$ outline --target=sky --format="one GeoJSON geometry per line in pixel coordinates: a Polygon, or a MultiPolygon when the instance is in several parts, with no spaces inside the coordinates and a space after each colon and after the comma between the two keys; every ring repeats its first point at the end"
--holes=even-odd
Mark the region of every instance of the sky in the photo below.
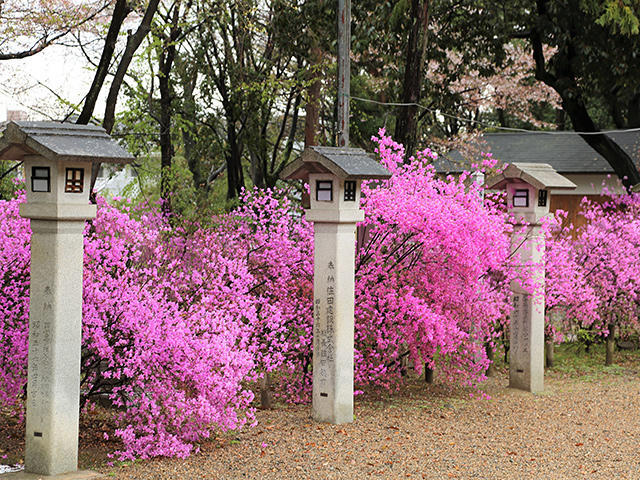
{"type": "MultiPolygon", "coordinates": [[[[87,63],[77,50],[60,46],[51,46],[38,54],[27,59],[6,61],[0,62],[0,121],[6,120],[6,109],[27,111],[31,120],[46,120],[48,115],[59,118],[69,112],[70,108],[56,98],[56,94],[70,102],[80,104],[90,85],[93,78],[93,71],[86,67],[87,63]]],[[[98,104],[96,111],[104,110],[104,98],[98,104]]]]}

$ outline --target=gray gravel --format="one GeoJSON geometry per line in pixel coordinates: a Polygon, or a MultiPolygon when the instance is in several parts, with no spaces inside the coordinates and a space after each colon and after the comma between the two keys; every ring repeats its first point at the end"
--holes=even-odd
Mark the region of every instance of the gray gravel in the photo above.
{"type": "Polygon", "coordinates": [[[637,371],[627,369],[623,374],[581,378],[565,378],[560,374],[548,374],[546,380],[547,390],[541,395],[532,395],[507,388],[506,373],[490,380],[486,390],[492,398],[481,400],[470,400],[468,391],[451,392],[438,385],[426,386],[418,381],[410,388],[385,400],[360,401],[356,405],[356,420],[353,424],[338,426],[313,423],[310,418],[310,408],[288,406],[258,413],[259,427],[223,437],[203,447],[202,452],[187,459],[157,459],[101,470],[113,478],[128,479],[357,479],[365,478],[414,479],[640,479],[640,377],[637,371]]]}

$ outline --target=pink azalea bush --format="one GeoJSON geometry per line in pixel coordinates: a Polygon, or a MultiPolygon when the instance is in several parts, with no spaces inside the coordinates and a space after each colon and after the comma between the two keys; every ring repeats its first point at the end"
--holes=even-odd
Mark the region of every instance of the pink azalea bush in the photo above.
{"type": "MultiPolygon", "coordinates": [[[[369,182],[363,187],[365,219],[356,265],[356,378],[363,385],[374,383],[387,386],[403,373],[399,366],[405,355],[419,372],[423,363],[432,368],[436,364],[451,379],[468,385],[482,380],[488,364],[484,343],[492,343],[509,310],[508,287],[509,228],[503,209],[498,202],[482,202],[480,186],[468,181],[468,177],[440,179],[431,164],[436,155],[428,149],[418,153],[410,164],[403,164],[404,149],[381,131],[376,151],[393,176],[388,182],[369,182]]],[[[488,156],[485,168],[494,164],[488,156]]]]}
{"type": "Polygon", "coordinates": [[[85,398],[105,393],[119,408],[119,429],[115,432],[126,445],[121,457],[142,456],[186,456],[191,452],[193,444],[209,436],[212,430],[237,428],[253,418],[250,406],[253,395],[243,384],[253,368],[253,359],[248,349],[249,340],[242,326],[242,321],[254,322],[256,314],[254,302],[247,292],[252,279],[244,264],[225,254],[223,242],[213,242],[199,234],[187,235],[168,226],[156,210],[146,210],[136,220],[130,208],[117,210],[100,201],[98,217],[88,229],[85,245],[85,267],[83,339],[83,362],[85,398]]]}
{"type": "Polygon", "coordinates": [[[562,322],[555,325],[560,333],[567,333],[579,328],[588,329],[600,336],[607,336],[615,326],[619,326],[624,334],[637,333],[640,326],[638,319],[640,312],[640,216],[640,194],[608,195],[604,202],[595,202],[583,199],[581,213],[588,222],[577,230],[570,225],[563,228],[559,225],[550,231],[547,241],[547,286],[546,299],[549,312],[555,309],[563,311],[562,322]]]}
{"type": "MultiPolygon", "coordinates": [[[[287,197],[269,192],[252,192],[245,195],[246,202],[235,211],[223,217],[213,227],[189,229],[170,226],[156,207],[111,207],[99,198],[98,215],[85,230],[85,258],[82,366],[82,403],[88,406],[94,398],[107,397],[117,409],[119,426],[115,433],[125,444],[118,457],[187,456],[196,444],[218,430],[236,429],[253,420],[253,393],[249,387],[260,375],[277,370],[296,378],[282,388],[288,399],[301,401],[310,383],[311,373],[304,358],[310,358],[311,328],[308,297],[312,289],[311,228],[298,216],[291,216],[293,208],[287,197]]],[[[18,215],[19,200],[4,203],[0,240],[3,278],[0,287],[3,293],[0,342],[4,345],[0,365],[1,405],[20,407],[19,397],[26,385],[28,301],[29,223],[18,215]]]]}
{"type": "Polygon", "coordinates": [[[260,375],[276,373],[280,380],[276,385],[276,394],[288,402],[297,403],[306,402],[311,388],[312,328],[313,262],[313,230],[311,225],[303,219],[301,208],[293,204],[283,190],[255,190],[243,192],[241,206],[222,219],[216,231],[219,238],[233,256],[243,259],[253,278],[253,284],[248,291],[255,301],[258,314],[254,321],[244,323],[244,328],[250,340],[250,351],[260,375]]]}
{"type": "MultiPolygon", "coordinates": [[[[155,209],[137,212],[129,208],[118,210],[100,201],[97,218],[87,227],[85,241],[82,370],[82,397],[85,404],[96,396],[107,396],[118,409],[118,428],[114,434],[123,441],[124,449],[118,453],[121,458],[188,455],[197,443],[215,431],[238,428],[254,418],[251,403],[253,395],[244,382],[251,377],[255,362],[249,350],[250,341],[241,322],[255,323],[256,305],[248,291],[253,280],[245,265],[226,255],[224,244],[198,235],[189,236],[170,228],[155,209]]],[[[0,236],[2,256],[0,342],[3,346],[0,367],[1,405],[17,407],[26,382],[29,237],[28,223],[17,215],[18,200],[3,203],[0,236]]]]}
{"type": "Polygon", "coordinates": [[[29,280],[30,250],[30,232],[29,221],[18,216],[18,201],[0,201],[0,405],[20,412],[18,399],[25,386],[26,380],[26,359],[28,344],[29,280]]]}
{"type": "MultiPolygon", "coordinates": [[[[238,428],[253,420],[252,388],[264,374],[271,374],[277,394],[289,402],[308,402],[311,383],[312,347],[313,229],[283,191],[246,191],[238,208],[214,219],[211,225],[174,226],[155,207],[126,205],[118,209],[99,201],[97,217],[86,228],[83,323],[82,384],[83,405],[105,396],[117,408],[117,435],[125,445],[119,457],[185,456],[216,431],[238,428]]],[[[493,342],[509,311],[508,283],[511,277],[509,221],[499,202],[481,201],[480,188],[463,178],[439,179],[429,164],[435,156],[428,150],[418,153],[410,165],[402,164],[403,150],[382,132],[377,140],[379,157],[393,175],[389,181],[365,183],[363,206],[367,219],[359,228],[356,264],[355,387],[395,387],[402,379],[404,358],[420,370],[423,364],[439,369],[447,380],[468,385],[482,380],[488,363],[485,346],[493,342]]],[[[3,204],[0,228],[0,288],[5,295],[0,302],[0,343],[15,349],[0,358],[1,405],[17,406],[26,381],[29,238],[28,222],[18,217],[16,200],[3,204]]]]}

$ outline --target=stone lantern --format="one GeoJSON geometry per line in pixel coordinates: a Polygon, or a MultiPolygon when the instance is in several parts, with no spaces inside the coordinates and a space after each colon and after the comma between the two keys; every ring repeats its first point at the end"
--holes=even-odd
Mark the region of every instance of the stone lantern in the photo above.
{"type": "Polygon", "coordinates": [[[312,396],[314,420],[336,424],[353,422],[354,308],[355,235],[357,222],[364,221],[364,212],[359,208],[360,198],[360,187],[362,179],[386,179],[392,175],[362,149],[312,146],[305,149],[302,155],[282,172],[281,179],[300,179],[309,183],[310,189],[309,207],[305,212],[306,219],[314,223],[314,315],[313,392],[312,396]]]}
{"type": "Polygon", "coordinates": [[[545,244],[544,235],[541,231],[541,219],[549,213],[550,190],[573,190],[577,186],[565,177],[559,174],[549,164],[527,163],[515,163],[509,165],[502,173],[487,180],[486,185],[487,189],[506,189],[507,195],[506,199],[508,208],[515,218],[516,226],[527,225],[527,241],[521,242],[521,231],[514,231],[511,247],[519,249],[522,263],[536,266],[533,285],[527,290],[515,281],[511,284],[513,308],[510,318],[509,356],[510,378],[510,387],[516,388],[532,392],[544,391],[544,312],[545,308],[544,293],[545,270],[543,260],[545,244]]]}
{"type": "Polygon", "coordinates": [[[92,162],[129,163],[134,159],[99,127],[48,122],[8,122],[0,131],[0,159],[22,161],[25,171],[27,202],[20,206],[20,215],[31,220],[31,264],[25,468],[26,472],[44,475],[56,475],[77,471],[77,462],[81,343],[83,260],[83,233],[86,220],[96,217],[96,205],[89,205],[89,190],[92,162]]]}

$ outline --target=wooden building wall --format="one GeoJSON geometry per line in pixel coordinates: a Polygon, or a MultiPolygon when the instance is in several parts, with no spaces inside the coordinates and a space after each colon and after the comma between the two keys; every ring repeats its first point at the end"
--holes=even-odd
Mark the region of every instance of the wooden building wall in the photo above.
{"type": "Polygon", "coordinates": [[[583,216],[579,215],[581,200],[585,197],[592,201],[605,201],[605,197],[598,195],[559,195],[551,195],[550,208],[550,212],[554,212],[559,209],[569,212],[565,223],[572,223],[577,228],[586,224],[586,222],[583,216]]]}

